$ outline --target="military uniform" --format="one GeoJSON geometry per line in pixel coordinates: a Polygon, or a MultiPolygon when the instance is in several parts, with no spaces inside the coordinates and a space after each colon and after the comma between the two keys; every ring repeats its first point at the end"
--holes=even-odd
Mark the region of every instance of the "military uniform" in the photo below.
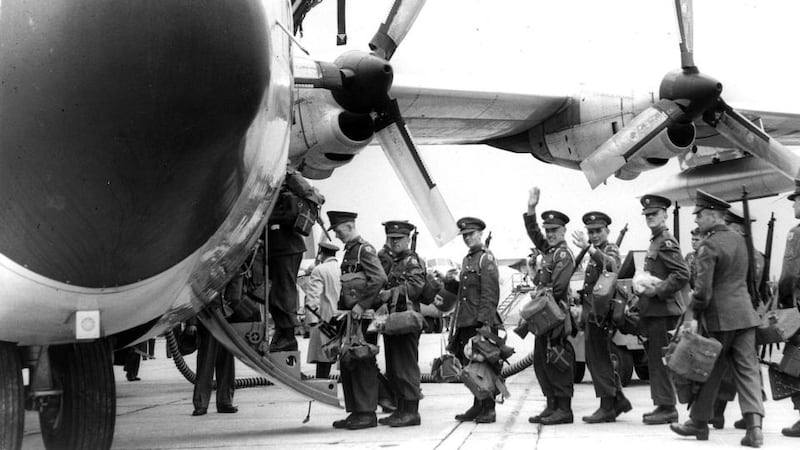
{"type": "MultiPolygon", "coordinates": [[[[797,307],[798,291],[800,287],[800,223],[789,230],[786,240],[785,250],[782,268],[778,286],[778,302],[781,308],[797,307]]],[[[793,426],[782,429],[782,433],[786,436],[793,437],[800,437],[800,421],[797,421],[793,426]]],[[[796,197],[800,196],[800,181],[795,180],[796,187],[794,192],[788,196],[789,201],[795,202],[796,197]]],[[[800,394],[791,397],[793,403],[794,409],[800,411],[800,394]]],[[[791,339],[796,343],[799,335],[796,335],[791,339]]]]}
{"type": "MultiPolygon", "coordinates": [[[[548,400],[548,408],[553,414],[541,414],[528,419],[532,422],[547,424],[572,423],[571,399],[574,391],[573,387],[575,356],[574,350],[567,340],[566,327],[559,325],[547,335],[535,337],[533,364],[536,376],[543,393],[548,400]]],[[[566,320],[572,321],[569,309],[569,283],[575,267],[574,257],[566,242],[562,241],[551,246],[540,229],[535,216],[524,213],[523,217],[527,233],[536,247],[543,255],[541,270],[539,274],[539,286],[543,288],[551,288],[554,296],[566,314],[566,320]]],[[[544,228],[562,227],[570,220],[567,216],[557,211],[545,211],[542,215],[544,228]]]]}
{"type": "MultiPolygon", "coordinates": [[[[340,378],[344,394],[346,411],[353,413],[346,420],[334,422],[334,427],[341,428],[356,429],[375,426],[377,422],[375,415],[378,399],[378,378],[376,358],[373,356],[347,364],[340,363],[340,378]]],[[[378,307],[379,302],[376,296],[387,280],[374,247],[358,235],[345,243],[344,253],[341,265],[342,274],[355,274],[362,271],[366,280],[364,285],[357,294],[357,303],[364,311],[378,307]]],[[[354,221],[357,215],[349,212],[329,211],[330,229],[344,222],[354,221]]],[[[360,325],[363,333],[365,333],[370,320],[362,319],[360,325]]],[[[345,310],[354,307],[345,305],[341,297],[338,309],[345,310]]],[[[343,284],[342,291],[346,290],[343,284]]]]}
{"type": "MultiPolygon", "coordinates": [[[[499,278],[496,259],[488,249],[481,245],[469,249],[468,254],[464,257],[457,287],[455,324],[456,330],[452,341],[447,345],[465,367],[469,362],[464,353],[464,347],[471,337],[476,335],[479,328],[486,326],[495,329],[502,323],[497,312],[499,300],[499,278]]],[[[457,421],[474,420],[480,423],[495,422],[495,399],[480,400],[475,398],[472,406],[464,413],[456,416],[457,421]]],[[[463,217],[456,222],[461,234],[485,230],[485,224],[482,220],[471,217],[463,217]]]]}
{"type": "MultiPolygon", "coordinates": [[[[645,346],[647,354],[651,397],[657,409],[642,416],[646,424],[660,424],[678,421],[678,414],[675,408],[676,398],[674,389],[662,360],[663,353],[662,349],[668,345],[669,341],[668,331],[674,329],[684,308],[683,289],[687,287],[689,276],[689,270],[681,254],[678,242],[664,226],[651,230],[652,234],[643,269],[661,280],[655,287],[655,295],[639,295],[640,319],[640,330],[647,339],[645,346]]],[[[671,206],[671,201],[663,197],[651,195],[642,196],[643,215],[671,206]]]]}
{"type": "MultiPolygon", "coordinates": [[[[611,340],[611,335],[604,318],[596,318],[592,312],[592,292],[603,271],[615,272],[619,269],[620,261],[619,249],[616,244],[605,241],[596,246],[594,252],[588,251],[589,259],[585,271],[583,290],[584,331],[586,362],[590,372],[596,396],[601,399],[601,407],[591,415],[582,418],[589,423],[614,422],[618,414],[629,411],[632,407],[622,391],[621,381],[614,371],[610,353],[610,346],[615,345],[611,340]]],[[[584,215],[582,219],[587,229],[604,228],[611,224],[611,218],[601,212],[594,211],[584,215]]]]}
{"type": "MultiPolygon", "coordinates": [[[[420,386],[419,345],[420,332],[398,335],[382,335],[385,346],[386,373],[393,392],[397,394],[397,409],[395,414],[378,422],[397,427],[401,426],[420,425],[420,418],[418,412],[419,401],[422,397],[420,386]]],[[[397,254],[393,254],[392,263],[387,274],[386,290],[391,291],[391,296],[395,301],[389,304],[389,313],[402,312],[411,309],[420,312],[420,295],[425,282],[425,270],[417,255],[409,249],[397,254]]],[[[415,227],[407,222],[391,221],[384,223],[387,237],[408,237],[415,227]]]]}
{"type": "MultiPolygon", "coordinates": [[[[672,424],[671,429],[680,435],[693,435],[700,439],[708,439],[708,421],[713,417],[713,407],[727,362],[731,367],[736,384],[741,409],[748,423],[748,433],[745,439],[755,439],[751,434],[756,427],[760,436],[761,418],[764,414],[761,396],[758,360],[755,348],[755,328],[761,321],[753,308],[747,286],[748,254],[744,238],[723,224],[712,225],[697,251],[697,280],[690,307],[701,324],[706,324],[709,335],[723,344],[722,350],[707,381],[702,384],[690,411],[690,420],[684,424],[672,424]]],[[[730,207],[727,203],[698,189],[694,214],[700,214],[703,209],[725,210],[730,207]]]]}

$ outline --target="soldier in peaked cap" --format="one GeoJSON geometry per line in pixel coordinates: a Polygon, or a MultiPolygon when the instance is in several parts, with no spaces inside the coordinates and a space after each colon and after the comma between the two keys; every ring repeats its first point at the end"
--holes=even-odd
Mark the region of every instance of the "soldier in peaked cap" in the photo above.
{"type": "MultiPolygon", "coordinates": [[[[386,373],[390,384],[397,397],[397,408],[393,414],[378,421],[382,424],[397,427],[413,426],[421,423],[418,407],[421,399],[419,357],[419,344],[420,330],[402,334],[384,334],[386,373]]],[[[390,314],[399,313],[409,310],[420,312],[420,302],[426,274],[424,265],[410,247],[411,233],[416,227],[407,221],[388,221],[383,223],[392,257],[387,273],[388,281],[379,295],[382,303],[386,304],[390,314]]]]}
{"type": "Polygon", "coordinates": [[[606,317],[596,317],[592,309],[593,300],[592,295],[595,285],[604,271],[617,272],[620,265],[619,249],[616,244],[608,242],[609,226],[613,220],[606,214],[596,210],[583,215],[582,220],[587,230],[588,237],[581,231],[573,231],[573,243],[587,252],[589,260],[585,270],[584,285],[582,291],[584,328],[585,332],[586,363],[591,374],[596,396],[601,399],[600,407],[591,415],[582,417],[584,422],[592,423],[614,422],[617,416],[632,409],[630,401],[624,396],[620,379],[615,374],[609,349],[612,344],[606,317]]]}
{"type": "MultiPolygon", "coordinates": [[[[781,273],[778,284],[778,302],[781,308],[789,308],[795,306],[800,293],[797,288],[800,284],[800,224],[797,224],[788,231],[781,273]]],[[[800,220],[800,180],[795,180],[795,190],[787,197],[793,204],[794,217],[800,220]]],[[[782,434],[789,437],[800,437],[800,419],[791,426],[782,429],[782,434]]],[[[800,394],[796,394],[791,397],[794,409],[800,411],[800,394]]],[[[800,344],[797,334],[789,340],[795,345],[800,344]]]]}
{"type": "MultiPolygon", "coordinates": [[[[499,280],[496,260],[490,250],[484,246],[483,231],[486,226],[482,220],[474,217],[463,217],[456,222],[465,244],[468,248],[468,254],[463,258],[461,273],[457,283],[445,282],[445,288],[457,294],[456,302],[455,333],[447,347],[461,362],[465,367],[468,362],[463,349],[467,342],[483,327],[488,327],[494,332],[501,323],[497,310],[499,299],[499,280]]],[[[459,421],[474,421],[478,423],[492,423],[496,421],[494,398],[482,399],[475,397],[472,406],[465,412],[454,417],[459,421]]],[[[498,374],[500,367],[495,367],[498,374]]]]}
{"type": "MultiPolygon", "coordinates": [[[[363,334],[370,323],[364,316],[366,311],[379,307],[378,293],[385,284],[387,279],[373,246],[360,237],[355,225],[356,213],[339,211],[329,211],[328,216],[333,230],[337,238],[345,244],[343,260],[341,266],[341,280],[342,288],[338,308],[342,310],[350,310],[351,320],[361,327],[363,334]]],[[[378,400],[378,374],[375,356],[340,364],[340,376],[345,399],[346,410],[351,413],[346,419],[334,421],[333,427],[353,430],[378,426],[375,412],[378,400]]]]}
{"type": "Polygon", "coordinates": [[[727,365],[731,367],[736,384],[740,405],[748,430],[740,443],[745,446],[760,447],[763,443],[761,420],[764,414],[760,388],[759,369],[755,343],[755,328],[761,322],[752,305],[747,286],[747,247],[743,237],[727,227],[723,221],[730,204],[699,189],[696,196],[695,221],[702,232],[708,234],[697,249],[697,276],[694,292],[689,306],[700,323],[705,325],[710,336],[722,343],[722,350],[707,381],[702,385],[695,401],[690,410],[690,419],[683,424],[671,424],[670,428],[679,435],[694,436],[699,440],[708,440],[708,424],[713,415],[713,406],[727,365]]]}
{"type": "Polygon", "coordinates": [[[565,241],[566,225],[570,220],[565,214],[553,210],[545,211],[541,216],[545,233],[541,231],[537,222],[535,209],[539,202],[540,192],[538,186],[530,189],[526,212],[523,217],[527,233],[537,249],[543,253],[542,267],[539,276],[540,288],[551,289],[555,299],[566,315],[565,323],[556,327],[546,334],[535,338],[534,359],[534,370],[543,393],[547,399],[547,407],[539,414],[530,418],[528,422],[549,425],[573,423],[571,400],[574,391],[573,380],[573,370],[575,358],[574,350],[567,340],[572,320],[569,308],[569,282],[575,267],[574,257],[565,241]]]}
{"type": "Polygon", "coordinates": [[[667,209],[672,203],[669,199],[655,195],[645,195],[640,200],[643,208],[642,213],[652,234],[643,269],[662,281],[639,294],[640,318],[640,330],[647,339],[646,348],[649,369],[651,397],[656,409],[643,415],[643,423],[648,424],[663,424],[677,421],[676,395],[662,360],[662,350],[669,342],[668,331],[674,329],[684,308],[681,291],[687,287],[689,278],[689,269],[680,251],[679,244],[666,227],[667,209]]]}

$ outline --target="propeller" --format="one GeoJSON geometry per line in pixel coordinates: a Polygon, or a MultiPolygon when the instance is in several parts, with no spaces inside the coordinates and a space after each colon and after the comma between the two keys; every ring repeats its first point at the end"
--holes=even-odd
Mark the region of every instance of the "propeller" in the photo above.
{"type": "Polygon", "coordinates": [[[714,78],[701,73],[694,63],[693,52],[693,39],[692,0],[675,0],[675,7],[679,28],[681,60],[682,68],[668,73],[662,80],[659,92],[660,101],[637,115],[631,123],[605,142],[579,165],[593,189],[621,168],[663,130],[687,125],[696,120],[703,120],[740,149],[764,159],[787,177],[794,179],[800,177],[800,158],[724,102],[721,96],[722,84],[714,78]]]}
{"type": "Polygon", "coordinates": [[[407,128],[396,101],[388,95],[393,79],[393,70],[389,61],[413,24],[426,0],[395,0],[385,20],[369,43],[370,53],[359,51],[345,52],[332,63],[317,62],[316,71],[304,70],[304,76],[295,77],[295,84],[328,89],[341,107],[352,113],[374,115],[373,130],[385,154],[437,244],[441,246],[453,239],[458,233],[455,221],[444,199],[427,169],[407,128]]]}

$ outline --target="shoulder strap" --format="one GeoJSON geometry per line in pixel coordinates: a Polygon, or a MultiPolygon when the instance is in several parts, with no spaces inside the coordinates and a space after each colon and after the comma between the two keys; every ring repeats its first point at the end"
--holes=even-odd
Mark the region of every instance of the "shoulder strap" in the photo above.
{"type": "Polygon", "coordinates": [[[482,255],[480,256],[477,271],[477,275],[480,276],[481,274],[482,267],[482,263],[487,254],[486,250],[482,250],[482,255]]]}

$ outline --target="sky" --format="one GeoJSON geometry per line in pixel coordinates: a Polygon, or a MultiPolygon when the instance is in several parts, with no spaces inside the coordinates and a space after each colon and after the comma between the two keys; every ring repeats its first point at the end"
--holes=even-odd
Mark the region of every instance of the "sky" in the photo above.
{"type": "MultiPolygon", "coordinates": [[[[680,65],[672,0],[590,1],[531,1],[429,0],[392,61],[396,79],[411,80],[424,86],[556,95],[568,95],[584,89],[621,94],[656,91],[664,74],[680,65]]],[[[420,151],[455,218],[468,215],[481,217],[493,233],[492,249],[499,258],[524,257],[531,247],[520,216],[525,210],[529,187],[539,186],[543,192],[538,210],[559,209],[571,217],[567,232],[582,228],[580,217],[589,210],[601,210],[612,216],[611,237],[615,239],[620,228],[627,222],[630,228],[622,250],[641,249],[648,245],[649,232],[640,213],[639,197],[647,193],[649,187],[678,170],[676,162],[628,182],[614,179],[592,191],[581,172],[544,164],[525,154],[514,154],[480,145],[463,146],[421,146],[420,151]]],[[[795,89],[798,63],[792,55],[800,34],[795,24],[800,2],[780,1],[700,1],[694,3],[695,33],[695,61],[702,71],[718,78],[725,86],[723,97],[735,107],[800,113],[800,93],[795,89]]],[[[353,210],[359,212],[358,227],[364,237],[379,247],[385,238],[380,223],[392,219],[407,219],[421,226],[419,252],[424,256],[447,256],[460,261],[466,250],[460,239],[437,249],[378,146],[370,146],[327,180],[314,182],[328,198],[323,210],[353,210]]],[[[336,25],[335,0],[326,0],[307,16],[301,41],[315,60],[332,60],[348,48],[363,50],[392,3],[387,0],[347,1],[348,47],[335,47],[336,25]]],[[[790,202],[784,196],[752,201],[753,215],[759,219],[754,228],[755,248],[764,249],[767,219],[772,211],[777,216],[772,274],[778,276],[787,230],[796,224],[790,202]]],[[[690,207],[681,208],[681,237],[684,253],[689,251],[688,231],[694,227],[690,207]]]]}

